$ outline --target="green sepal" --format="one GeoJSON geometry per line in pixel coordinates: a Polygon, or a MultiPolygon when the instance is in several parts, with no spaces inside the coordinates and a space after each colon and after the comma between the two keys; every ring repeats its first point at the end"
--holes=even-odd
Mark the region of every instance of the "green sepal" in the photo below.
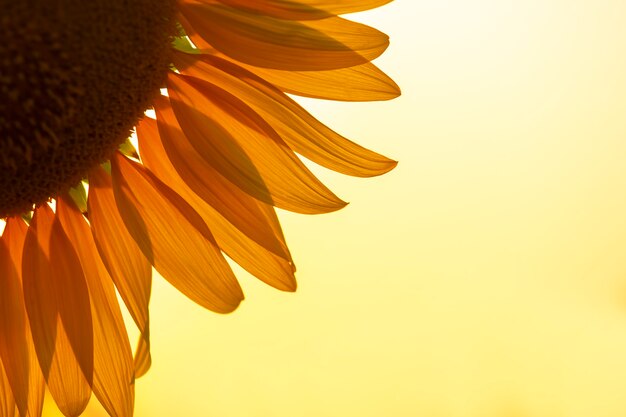
{"type": "Polygon", "coordinates": [[[30,221],[31,222],[33,216],[33,212],[31,211],[24,213],[21,216],[21,217],[26,223],[30,225],[30,221]]]}
{"type": "Polygon", "coordinates": [[[201,53],[200,49],[194,47],[187,36],[175,37],[172,43],[173,47],[179,51],[191,54],[196,54],[201,53]]]}
{"type": "Polygon", "coordinates": [[[68,194],[72,199],[81,212],[87,212],[87,194],[84,186],[82,182],[76,186],[70,189],[68,194]]]}
{"type": "Polygon", "coordinates": [[[106,161],[102,163],[101,166],[110,176],[111,173],[111,163],[110,161],[106,161]]]}
{"type": "Polygon", "coordinates": [[[135,148],[128,138],[127,137],[126,141],[119,146],[118,149],[122,154],[135,158],[138,158],[138,154],[135,148]]]}

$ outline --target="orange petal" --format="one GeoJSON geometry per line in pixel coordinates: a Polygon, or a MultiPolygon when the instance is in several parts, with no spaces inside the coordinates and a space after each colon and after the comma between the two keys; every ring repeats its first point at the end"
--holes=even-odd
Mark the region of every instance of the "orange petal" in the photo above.
{"type": "MultiPolygon", "coordinates": [[[[6,221],[6,225],[2,235],[2,238],[7,246],[11,255],[14,265],[21,265],[22,259],[23,246],[28,228],[25,222],[20,217],[9,217],[6,221]]],[[[21,274],[17,274],[21,277],[21,274]]]]}
{"type": "MultiPolygon", "coordinates": [[[[290,261],[289,251],[283,237],[275,233],[264,212],[259,207],[258,201],[236,187],[218,172],[199,155],[181,130],[169,101],[165,96],[156,101],[155,109],[157,114],[159,131],[153,134],[160,136],[158,147],[165,148],[167,156],[175,170],[189,187],[201,198],[214,208],[227,220],[253,240],[270,251],[290,261]]],[[[143,147],[148,152],[147,146],[143,147]]]]}
{"type": "Polygon", "coordinates": [[[173,109],[188,140],[200,155],[221,174],[244,191],[262,201],[292,211],[303,213],[321,213],[333,211],[342,208],[346,204],[325,187],[304,165],[268,124],[242,101],[215,85],[195,78],[171,73],[167,83],[173,109]]]}
{"type": "Polygon", "coordinates": [[[221,53],[201,38],[185,20],[180,19],[188,36],[198,48],[197,52],[218,56],[234,63],[261,77],[286,93],[307,97],[341,101],[357,102],[391,100],[401,95],[401,91],[398,85],[388,76],[371,62],[347,68],[319,71],[289,71],[267,68],[263,68],[246,64],[221,53]]]}
{"type": "Polygon", "coordinates": [[[165,148],[167,157],[171,162],[167,167],[172,167],[176,170],[163,176],[167,177],[177,173],[193,191],[242,232],[267,249],[290,261],[288,250],[285,244],[274,233],[254,199],[234,186],[222,176],[197,153],[181,131],[168,99],[162,96],[155,103],[158,124],[151,119],[144,119],[137,129],[138,138],[142,147],[142,157],[153,151],[153,146],[157,146],[161,149],[165,148]]]}
{"type": "MultiPolygon", "coordinates": [[[[45,390],[45,381],[41,372],[37,356],[31,334],[30,325],[27,319],[23,294],[21,290],[22,286],[22,277],[21,268],[16,270],[20,285],[18,297],[22,306],[24,321],[24,331],[27,352],[24,353],[28,359],[27,380],[23,386],[15,382],[12,387],[15,396],[18,400],[18,405],[21,401],[20,398],[27,397],[27,415],[30,417],[39,417],[42,412],[45,390]]],[[[22,256],[24,243],[27,231],[26,223],[20,217],[12,217],[7,219],[5,228],[2,235],[2,239],[9,251],[13,265],[22,266],[22,256]]],[[[11,380],[17,381],[22,379],[24,375],[11,375],[11,380]]],[[[23,372],[17,367],[12,366],[8,368],[9,372],[23,372]]],[[[16,365],[21,363],[19,356],[14,356],[16,365]]],[[[19,336],[14,340],[19,341],[19,336]]]]}
{"type": "Polygon", "coordinates": [[[282,92],[252,73],[232,63],[211,55],[193,55],[177,52],[174,56],[174,63],[181,72],[210,82],[220,86],[253,108],[282,138],[294,151],[319,164],[335,171],[354,176],[368,177],[383,174],[395,167],[396,162],[350,141],[328,128],[282,92]]]}
{"type": "MultiPolygon", "coordinates": [[[[89,172],[89,185],[88,208],[89,218],[94,239],[101,258],[144,339],[140,344],[141,353],[138,348],[136,356],[149,354],[149,316],[148,307],[150,298],[152,278],[152,270],[149,262],[143,254],[126,228],[116,205],[111,183],[111,177],[100,167],[89,172]]],[[[136,368],[137,376],[142,375],[147,371],[145,357],[141,361],[136,361],[136,368]]]]}
{"type": "Polygon", "coordinates": [[[117,153],[112,159],[112,173],[114,193],[119,210],[129,231],[145,255],[150,258],[156,270],[173,285],[189,298],[208,309],[222,313],[232,312],[244,298],[241,289],[230,268],[222,255],[205,223],[189,204],[140,165],[117,153]]]}
{"type": "Polygon", "coordinates": [[[394,81],[371,62],[353,67],[322,71],[288,71],[262,68],[245,65],[247,69],[263,78],[285,92],[297,95],[308,97],[342,101],[377,101],[394,99],[400,95],[400,89],[394,81]]]}
{"type": "MultiPolygon", "coordinates": [[[[294,275],[295,269],[293,263],[267,250],[241,233],[231,224],[227,222],[211,221],[215,217],[210,214],[212,210],[210,206],[203,201],[190,201],[201,216],[206,219],[221,249],[231,258],[251,274],[267,284],[280,290],[294,292],[297,287],[294,275]]],[[[267,206],[271,211],[273,209],[267,206]]]]}
{"type": "Polygon", "coordinates": [[[368,26],[337,17],[333,17],[317,20],[299,21],[280,19],[218,4],[198,3],[191,0],[182,0],[179,6],[187,21],[204,40],[222,52],[240,61],[256,66],[286,70],[306,71],[325,70],[349,67],[366,63],[382,54],[389,44],[388,36],[368,26]]]}
{"type": "MultiPolygon", "coordinates": [[[[158,134],[152,134],[149,140],[143,135],[138,135],[140,153],[145,166],[167,185],[173,189],[196,210],[209,227],[221,249],[236,262],[255,276],[276,288],[287,291],[295,291],[296,283],[293,274],[294,268],[289,258],[279,257],[251,239],[236,226],[227,220],[210,204],[194,193],[181,177],[177,173],[170,160],[171,154],[166,152],[158,134]]],[[[256,204],[261,217],[259,221],[268,226],[272,231],[273,236],[278,236],[284,241],[281,230],[272,208],[262,203],[254,201],[251,197],[247,197],[251,204],[256,204]]]]}
{"type": "Polygon", "coordinates": [[[224,4],[284,19],[302,20],[319,19],[339,14],[358,12],[375,8],[381,6],[390,2],[392,0],[345,0],[341,1],[331,0],[300,0],[296,1],[288,0],[257,0],[254,2],[247,0],[218,0],[224,4]]]}
{"type": "Polygon", "coordinates": [[[2,361],[0,361],[0,417],[15,417],[16,405],[11,388],[10,384],[5,373],[5,370],[2,361]]]}
{"type": "Polygon", "coordinates": [[[89,401],[93,374],[93,335],[89,296],[88,290],[80,263],[71,243],[48,205],[44,204],[36,209],[26,236],[22,266],[25,303],[39,362],[48,383],[48,387],[60,410],[68,417],[80,415],[89,401]]]}
{"type": "Polygon", "coordinates": [[[4,239],[0,243],[0,358],[5,367],[3,371],[9,383],[20,414],[25,415],[28,407],[29,383],[29,369],[30,363],[26,327],[26,315],[20,278],[4,239]]]}
{"type": "Polygon", "coordinates": [[[139,338],[137,347],[135,351],[134,360],[135,374],[135,378],[139,378],[147,373],[151,365],[151,359],[149,337],[149,327],[147,327],[148,333],[143,335],[139,338]]]}
{"type": "Polygon", "coordinates": [[[190,38],[196,48],[200,48],[217,52],[207,41],[205,41],[189,22],[182,13],[179,13],[177,17],[178,21],[184,29],[184,33],[190,38]]]}
{"type": "Polygon", "coordinates": [[[91,307],[94,329],[94,392],[105,409],[112,415],[120,417],[132,416],[134,401],[134,379],[133,358],[122,316],[111,278],[100,258],[89,226],[81,213],[70,198],[57,198],[57,215],[76,251],[85,274],[91,300],[91,307]]]}

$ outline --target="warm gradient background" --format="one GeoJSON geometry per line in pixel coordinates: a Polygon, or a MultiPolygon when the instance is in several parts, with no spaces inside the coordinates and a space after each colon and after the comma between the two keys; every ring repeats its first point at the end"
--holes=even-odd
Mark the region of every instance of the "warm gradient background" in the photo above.
{"type": "Polygon", "coordinates": [[[298,267],[299,291],[295,294],[278,293],[240,272],[247,299],[235,314],[220,317],[195,306],[161,280],[156,281],[151,305],[154,367],[137,385],[136,416],[237,417],[575,417],[626,416],[626,81],[626,3],[622,0],[399,0],[386,7],[354,17],[388,32],[393,44],[378,64],[401,84],[404,96],[394,102],[361,104],[331,103],[303,100],[315,115],[347,136],[401,161],[396,171],[371,181],[354,179],[319,170],[321,177],[351,205],[339,213],[314,217],[285,214],[281,218],[298,267]]]}

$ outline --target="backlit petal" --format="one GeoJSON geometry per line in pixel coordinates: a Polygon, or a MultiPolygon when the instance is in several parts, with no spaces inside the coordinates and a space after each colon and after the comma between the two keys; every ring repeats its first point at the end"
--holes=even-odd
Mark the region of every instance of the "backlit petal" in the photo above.
{"type": "Polygon", "coordinates": [[[4,239],[0,239],[0,358],[4,366],[2,373],[6,373],[6,377],[16,403],[22,415],[26,414],[28,406],[29,384],[29,369],[30,363],[27,337],[31,337],[26,332],[26,324],[27,320],[22,292],[21,280],[4,239]]]}
{"type": "Polygon", "coordinates": [[[44,204],[36,209],[26,236],[22,266],[25,303],[31,327],[37,355],[51,394],[62,412],[69,417],[77,416],[81,414],[90,398],[93,373],[93,337],[89,295],[81,266],[76,254],[61,226],[48,205],[44,204]]]}
{"type": "Polygon", "coordinates": [[[333,17],[317,20],[298,21],[281,19],[217,4],[203,4],[188,0],[181,0],[180,8],[187,21],[204,40],[220,51],[242,62],[261,67],[299,71],[326,70],[349,67],[366,63],[382,54],[389,44],[388,36],[368,26],[337,17],[333,17]]]}
{"type": "Polygon", "coordinates": [[[338,172],[350,175],[366,177],[383,174],[396,166],[396,162],[360,146],[336,133],[320,122],[295,102],[273,86],[245,69],[217,57],[209,55],[191,55],[179,52],[174,54],[174,64],[184,74],[192,75],[220,86],[253,108],[282,138],[293,150],[319,164],[338,172]]]}
{"type": "Polygon", "coordinates": [[[222,175],[249,194],[262,201],[292,211],[303,213],[321,213],[333,211],[342,208],[346,204],[325,187],[303,164],[277,134],[262,118],[243,102],[216,85],[191,77],[174,74],[170,74],[168,85],[171,102],[177,118],[186,136],[198,153],[222,175]]]}
{"type": "Polygon", "coordinates": [[[253,2],[246,0],[218,0],[222,3],[227,5],[261,13],[280,18],[287,19],[300,20],[319,19],[333,15],[363,11],[375,8],[381,6],[390,2],[392,0],[345,0],[341,1],[329,0],[257,0],[253,2]]]}
{"type": "Polygon", "coordinates": [[[91,300],[91,309],[93,318],[94,342],[94,392],[105,409],[113,416],[124,417],[132,415],[134,400],[134,371],[132,354],[112,280],[100,258],[88,224],[82,214],[71,200],[62,197],[57,200],[57,215],[76,251],[85,274],[91,300]]]}
{"type": "Polygon", "coordinates": [[[150,348],[149,327],[147,327],[148,332],[144,334],[139,338],[137,346],[135,351],[134,358],[135,378],[139,378],[147,373],[151,366],[152,359],[151,358],[150,348]]]}
{"type": "Polygon", "coordinates": [[[185,25],[186,33],[202,53],[215,55],[235,63],[254,73],[286,93],[307,97],[341,101],[373,101],[390,100],[398,97],[401,93],[399,86],[388,76],[376,66],[370,62],[352,67],[317,71],[290,71],[259,67],[247,64],[221,53],[215,49],[198,35],[191,26],[185,25]]]}
{"type": "Polygon", "coordinates": [[[155,103],[158,124],[152,119],[145,118],[138,127],[137,132],[142,148],[142,156],[151,151],[152,145],[166,149],[167,156],[175,170],[165,177],[178,174],[193,191],[216,210],[231,223],[248,236],[264,247],[280,256],[289,259],[288,251],[285,244],[274,233],[254,199],[240,190],[222,176],[198,154],[181,130],[167,98],[162,96],[155,103]]]}
{"type": "Polygon", "coordinates": [[[184,294],[197,303],[211,310],[222,313],[232,312],[244,298],[241,289],[231,270],[222,255],[205,223],[189,204],[140,165],[117,153],[112,159],[112,175],[115,198],[127,228],[146,256],[151,258],[152,263],[157,271],[184,294]]]}
{"type": "MultiPolygon", "coordinates": [[[[39,417],[42,413],[45,390],[45,381],[42,374],[35,349],[28,320],[24,320],[24,332],[27,351],[25,354],[28,358],[28,378],[25,386],[21,386],[14,385],[13,390],[16,398],[27,397],[27,413],[29,417],[39,417]]],[[[7,219],[5,228],[2,235],[2,239],[5,243],[9,251],[13,265],[21,266],[24,243],[27,232],[27,227],[25,222],[19,217],[11,217],[7,219]]],[[[22,305],[23,313],[25,319],[27,318],[23,295],[21,290],[22,286],[22,279],[21,268],[17,268],[18,276],[20,280],[20,295],[18,296],[22,305]]],[[[12,376],[12,378],[21,379],[23,376],[12,376]]],[[[20,363],[20,359],[16,359],[16,363],[20,363]]],[[[19,373],[19,368],[14,370],[19,373]]],[[[11,366],[9,370],[14,369],[11,366]]]]}
{"type": "Polygon", "coordinates": [[[94,239],[102,260],[129,311],[142,335],[142,340],[137,349],[136,371],[138,376],[143,375],[149,366],[149,362],[146,358],[149,354],[149,316],[148,307],[150,298],[152,278],[152,271],[150,263],[143,254],[126,228],[116,205],[111,182],[111,177],[100,167],[89,172],[89,187],[88,206],[89,218],[94,239]]]}
{"type": "Polygon", "coordinates": [[[5,373],[5,370],[2,362],[0,360],[0,417],[14,417],[16,410],[16,406],[10,384],[5,373]]]}
{"type": "MultiPolygon", "coordinates": [[[[236,226],[226,220],[215,208],[195,194],[177,173],[168,158],[171,154],[166,152],[158,134],[153,134],[149,141],[145,136],[139,135],[139,147],[143,162],[156,176],[173,189],[195,209],[209,227],[221,249],[236,262],[255,276],[276,288],[287,291],[294,291],[297,286],[293,274],[294,268],[291,262],[270,252],[251,239],[236,226]]],[[[273,229],[272,233],[284,240],[280,227],[274,230],[274,224],[278,225],[277,219],[273,218],[262,206],[266,207],[273,214],[272,208],[260,202],[256,202],[264,222],[273,229]]]]}
{"type": "Polygon", "coordinates": [[[297,95],[308,97],[342,101],[373,101],[390,100],[400,95],[400,89],[394,81],[371,62],[353,67],[322,71],[288,71],[246,66],[248,70],[255,73],[285,92],[297,95]]]}

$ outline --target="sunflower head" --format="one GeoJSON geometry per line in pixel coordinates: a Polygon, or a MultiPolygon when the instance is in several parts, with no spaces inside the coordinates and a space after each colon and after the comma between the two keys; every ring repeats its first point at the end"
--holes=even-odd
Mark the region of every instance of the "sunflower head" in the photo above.
{"type": "Polygon", "coordinates": [[[40,417],[45,386],[65,416],[80,416],[93,393],[110,415],[125,417],[133,414],[134,380],[146,372],[151,364],[149,303],[153,268],[191,300],[217,313],[233,312],[245,296],[224,254],[265,283],[285,292],[296,290],[295,267],[274,207],[307,214],[332,212],[346,204],[313,175],[297,154],[329,169],[353,176],[369,177],[387,173],[396,162],[354,143],[317,120],[287,94],[350,101],[387,100],[400,94],[396,84],[370,62],[387,48],[388,37],[373,28],[341,18],[339,14],[365,10],[385,4],[389,0],[253,0],[0,0],[0,38],[12,40],[0,45],[0,216],[6,223],[0,242],[0,414],[40,417]],[[141,334],[133,356],[116,293],[121,298],[141,334]],[[126,140],[134,130],[137,148],[126,140]]]}
{"type": "Polygon", "coordinates": [[[174,0],[135,0],[131,2],[103,0],[56,0],[45,2],[37,0],[1,0],[0,38],[12,41],[0,43],[0,137],[0,217],[20,214],[58,194],[81,180],[89,168],[106,160],[129,135],[134,126],[159,93],[170,64],[170,43],[175,33],[174,0]]]}

